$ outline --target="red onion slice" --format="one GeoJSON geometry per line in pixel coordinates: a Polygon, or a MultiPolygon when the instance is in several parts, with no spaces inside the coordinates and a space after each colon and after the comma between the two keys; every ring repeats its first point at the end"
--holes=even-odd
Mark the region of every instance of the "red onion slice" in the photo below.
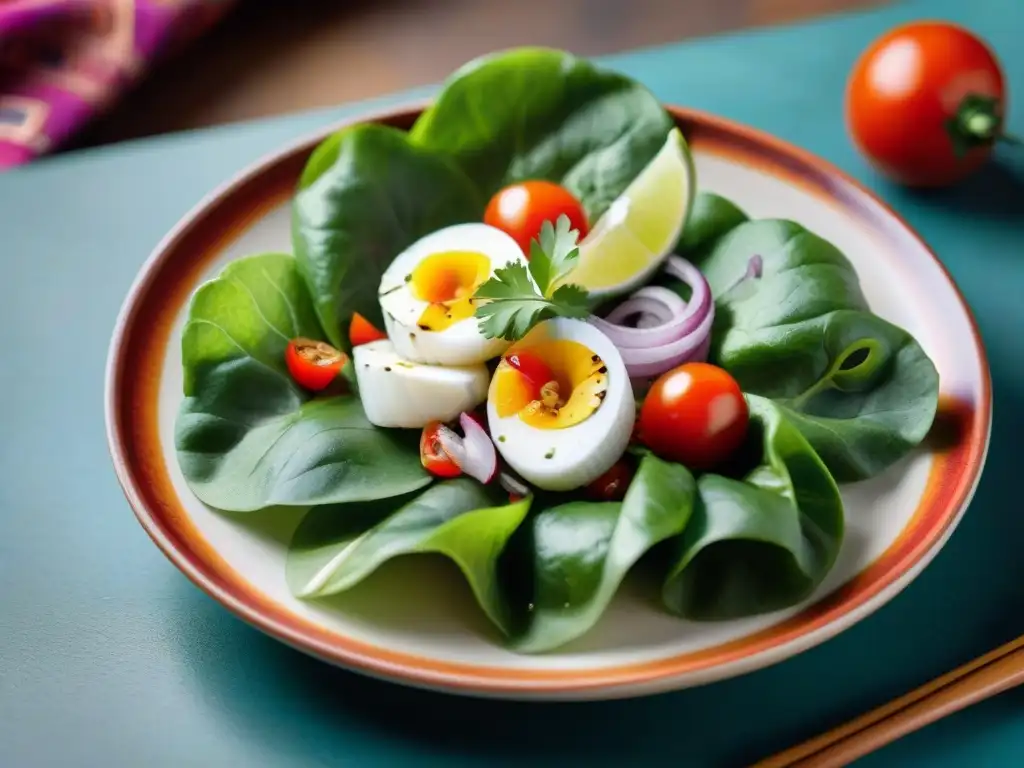
{"type": "Polygon", "coordinates": [[[763,270],[763,258],[759,255],[756,254],[748,259],[748,266],[743,279],[748,279],[752,278],[757,279],[761,278],[763,270]]]}
{"type": "Polygon", "coordinates": [[[442,448],[463,473],[472,477],[485,484],[491,482],[497,473],[497,453],[488,433],[473,416],[465,412],[460,415],[459,421],[464,434],[461,438],[449,429],[439,431],[438,438],[442,448]]]}
{"type": "Polygon", "coordinates": [[[687,303],[673,291],[659,286],[648,286],[638,290],[609,313],[605,319],[612,324],[622,325],[632,317],[637,317],[636,325],[642,328],[645,320],[650,323],[649,327],[665,324],[685,311],[687,303]]]}
{"type": "Polygon", "coordinates": [[[713,307],[705,316],[701,324],[691,333],[667,344],[649,348],[629,348],[620,350],[630,376],[645,377],[655,377],[683,363],[706,360],[710,344],[710,334],[714,319],[713,307]]]}
{"type": "Polygon", "coordinates": [[[590,322],[609,337],[619,350],[630,377],[645,378],[657,376],[685,362],[705,360],[709,352],[711,328],[714,320],[714,304],[710,287],[702,274],[694,265],[678,256],[669,256],[664,267],[667,273],[687,283],[693,289],[689,301],[685,301],[671,290],[657,286],[648,286],[637,291],[615,308],[604,318],[592,317],[590,322]],[[633,319],[635,327],[624,324],[633,319]]]}
{"type": "Polygon", "coordinates": [[[508,472],[501,472],[499,475],[499,482],[503,489],[509,493],[517,496],[524,497],[528,496],[530,492],[529,486],[512,475],[508,472]]]}
{"type": "Polygon", "coordinates": [[[467,454],[467,463],[463,465],[463,471],[483,483],[490,483],[495,477],[498,465],[496,449],[490,437],[479,421],[467,413],[461,413],[460,418],[460,424],[464,433],[464,439],[463,443],[467,454]]]}

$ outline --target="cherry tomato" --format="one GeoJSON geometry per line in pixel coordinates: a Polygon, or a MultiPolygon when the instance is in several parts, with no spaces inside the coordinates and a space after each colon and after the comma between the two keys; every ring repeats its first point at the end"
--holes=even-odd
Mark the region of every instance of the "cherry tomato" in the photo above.
{"type": "Polygon", "coordinates": [[[348,356],[325,342],[299,337],[288,342],[285,354],[286,365],[291,375],[300,386],[312,391],[320,391],[332,383],[348,360],[348,356]]]}
{"type": "Polygon", "coordinates": [[[349,339],[352,347],[387,338],[386,334],[377,328],[359,313],[353,313],[349,328],[349,339]]]}
{"type": "Polygon", "coordinates": [[[462,474],[460,466],[444,451],[439,435],[443,432],[450,429],[441,421],[431,421],[426,424],[421,434],[420,445],[420,456],[422,466],[430,473],[438,477],[447,478],[453,478],[462,474]]]}
{"type": "Polygon", "coordinates": [[[549,366],[539,357],[528,352],[517,352],[505,356],[505,360],[509,366],[519,372],[529,385],[532,399],[539,399],[541,395],[541,390],[544,385],[553,380],[554,376],[549,366]]]}
{"type": "Polygon", "coordinates": [[[617,501],[623,498],[629,486],[634,474],[634,469],[626,460],[620,459],[607,471],[587,486],[585,490],[589,497],[603,501],[617,501]]]}
{"type": "Polygon", "coordinates": [[[662,458],[678,462],[695,469],[707,469],[723,461],[739,448],[745,438],[749,417],[748,407],[738,383],[725,370],[710,364],[697,362],[684,364],[664,374],[655,381],[642,405],[639,420],[639,437],[641,442],[662,458]]]}
{"type": "Polygon", "coordinates": [[[578,240],[587,235],[588,225],[585,212],[579,201],[563,187],[548,181],[535,180],[517,183],[503,188],[492,197],[485,211],[484,222],[502,230],[515,239],[528,260],[531,240],[538,239],[544,221],[551,221],[553,225],[562,213],[568,217],[572,228],[578,230],[578,240]]]}
{"type": "Polygon", "coordinates": [[[950,184],[970,174],[989,158],[995,140],[1008,137],[1002,134],[1006,95],[1002,69],[991,49],[970,31],[950,22],[928,21],[902,25],[881,36],[864,51],[851,72],[846,91],[846,123],[855,145],[881,173],[907,186],[932,187],[950,184]]]}

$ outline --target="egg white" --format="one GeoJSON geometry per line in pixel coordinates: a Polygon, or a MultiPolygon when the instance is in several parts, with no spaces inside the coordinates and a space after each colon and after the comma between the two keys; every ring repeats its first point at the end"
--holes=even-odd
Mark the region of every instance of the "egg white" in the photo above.
{"type": "Polygon", "coordinates": [[[490,261],[490,276],[497,269],[524,258],[518,244],[502,230],[482,223],[469,223],[451,226],[434,232],[422,238],[396,257],[382,277],[379,290],[379,298],[385,322],[385,329],[397,352],[408,361],[444,365],[464,365],[483,362],[502,354],[509,345],[506,340],[485,338],[478,329],[479,320],[473,317],[460,321],[441,331],[424,331],[416,324],[429,303],[415,297],[407,278],[421,261],[431,254],[448,251],[473,251],[484,254],[490,261]]]}
{"type": "Polygon", "coordinates": [[[629,442],[635,419],[635,406],[631,382],[619,352],[606,335],[585,321],[557,318],[537,325],[523,340],[524,345],[542,339],[565,339],[583,344],[600,357],[607,368],[607,390],[601,405],[584,421],[563,429],[541,429],[528,425],[515,414],[502,418],[497,415],[493,394],[495,382],[492,378],[487,410],[490,432],[498,450],[507,463],[525,480],[538,488],[551,491],[567,491],[584,486],[606,472],[623,454],[629,442]]]}
{"type": "Polygon", "coordinates": [[[487,395],[489,375],[487,367],[481,363],[469,366],[445,367],[422,364],[403,360],[389,340],[381,340],[354,347],[353,360],[362,405],[369,421],[378,427],[420,428],[432,420],[451,421],[464,411],[470,411],[483,402],[487,395]]]}

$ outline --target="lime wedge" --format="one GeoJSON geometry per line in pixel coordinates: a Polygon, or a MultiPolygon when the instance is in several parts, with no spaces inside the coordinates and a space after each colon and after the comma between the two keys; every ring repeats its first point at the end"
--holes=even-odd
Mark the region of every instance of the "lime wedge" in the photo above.
{"type": "Polygon", "coordinates": [[[596,297],[626,292],[647,280],[669,254],[678,241],[691,209],[696,185],[696,173],[689,149],[679,129],[672,128],[662,148],[620,196],[611,205],[579,245],[579,260],[575,269],[563,281],[580,285],[596,297]]]}

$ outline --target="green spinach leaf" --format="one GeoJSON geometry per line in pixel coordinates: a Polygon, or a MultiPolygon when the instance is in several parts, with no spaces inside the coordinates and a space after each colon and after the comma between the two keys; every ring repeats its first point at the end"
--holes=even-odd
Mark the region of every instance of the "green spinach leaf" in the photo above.
{"type": "Polygon", "coordinates": [[[433,105],[420,116],[410,134],[415,143],[453,156],[487,199],[506,184],[529,179],[544,179],[562,184],[581,201],[591,222],[596,221],[662,147],[674,123],[656,98],[640,84],[622,75],[596,68],[593,64],[564,52],[540,48],[523,48],[482,57],[463,66],[448,79],[433,105]]]}
{"type": "Polygon", "coordinates": [[[741,344],[745,336],[766,326],[787,325],[818,316],[834,309],[867,309],[856,272],[846,257],[835,246],[794,222],[786,220],[757,220],[741,224],[717,241],[707,258],[697,262],[724,311],[725,318],[715,326],[720,335],[716,345],[727,354],[733,345],[741,344]],[[745,278],[750,259],[760,255],[762,266],[761,278],[745,278]]]}
{"type": "Polygon", "coordinates": [[[710,191],[701,191],[695,197],[692,210],[677,248],[677,252],[691,259],[697,259],[719,239],[730,231],[750,219],[745,212],[730,200],[710,191]]]}
{"type": "Polygon", "coordinates": [[[798,429],[787,420],[782,409],[766,399],[748,395],[751,414],[751,429],[746,448],[756,456],[751,469],[746,470],[740,480],[709,473],[697,479],[697,498],[689,524],[678,539],[676,559],[664,583],[663,600],[671,612],[694,621],[728,619],[784,609],[808,597],[832,567],[841,546],[844,530],[843,507],[838,487],[825,466],[798,429]]]}
{"type": "Polygon", "coordinates": [[[704,260],[698,262],[716,297],[716,317],[713,332],[712,360],[732,372],[745,392],[771,397],[793,412],[792,418],[840,483],[876,475],[906,454],[924,438],[934,418],[938,397],[938,374],[932,362],[908,333],[869,312],[854,267],[836,247],[792,221],[760,220],[742,224],[717,241],[704,260]],[[746,275],[751,257],[761,257],[760,277],[746,275]]]}
{"type": "Polygon", "coordinates": [[[191,300],[189,320],[183,332],[182,343],[185,395],[196,393],[195,371],[229,359],[251,359],[287,377],[284,354],[288,341],[297,336],[318,338],[321,331],[304,285],[295,268],[295,260],[288,254],[268,253],[237,260],[227,265],[217,277],[201,286],[191,300]]]}
{"type": "Polygon", "coordinates": [[[598,621],[627,572],[651,547],[682,532],[692,513],[695,487],[693,477],[685,467],[645,455],[622,503],[573,501],[542,511],[532,519],[526,548],[532,561],[524,577],[529,595],[513,601],[521,605],[524,598],[529,606],[523,621],[527,629],[514,640],[515,649],[525,652],[538,652],[550,650],[584,634],[598,621]]]}
{"type": "Polygon", "coordinates": [[[295,594],[304,598],[321,597],[351,589],[389,559],[402,555],[417,553],[439,553],[453,560],[465,576],[479,604],[494,624],[504,631],[508,632],[508,609],[499,584],[498,559],[509,538],[526,516],[530,505],[530,498],[506,505],[504,494],[494,486],[483,486],[471,478],[459,478],[434,485],[418,496],[359,505],[327,506],[312,509],[296,529],[289,551],[287,567],[288,584],[295,594]]]}
{"type": "Polygon", "coordinates": [[[347,347],[347,326],[354,311],[380,327],[384,325],[378,298],[380,278],[395,257],[418,239],[445,226],[481,219],[484,203],[467,177],[445,156],[409,142],[406,133],[383,125],[365,124],[346,128],[326,139],[312,154],[301,178],[292,207],[292,239],[298,265],[312,295],[315,309],[329,340],[337,347],[347,347]]]}
{"type": "Polygon", "coordinates": [[[296,335],[321,338],[309,296],[290,256],[267,253],[233,262],[218,277],[201,286],[193,298],[182,339],[185,396],[176,421],[175,439],[179,464],[190,487],[203,502],[226,511],[250,511],[274,505],[296,506],[371,499],[399,495],[427,485],[431,480],[419,462],[418,436],[408,431],[378,429],[368,422],[358,400],[350,395],[312,399],[292,382],[283,362],[288,339],[296,335]]]}
{"type": "MultiPolygon", "coordinates": [[[[938,403],[939,376],[933,363],[909,333],[867,312],[837,311],[819,318],[812,342],[800,331],[787,339],[792,351],[802,359],[793,361],[796,366],[813,355],[819,358],[815,371],[823,371],[801,393],[788,397],[780,390],[776,401],[785,408],[789,419],[807,438],[840,483],[874,476],[896,462],[922,441],[933,423],[938,403]]],[[[760,379],[758,390],[770,396],[776,388],[764,371],[755,378],[760,379]]]]}

